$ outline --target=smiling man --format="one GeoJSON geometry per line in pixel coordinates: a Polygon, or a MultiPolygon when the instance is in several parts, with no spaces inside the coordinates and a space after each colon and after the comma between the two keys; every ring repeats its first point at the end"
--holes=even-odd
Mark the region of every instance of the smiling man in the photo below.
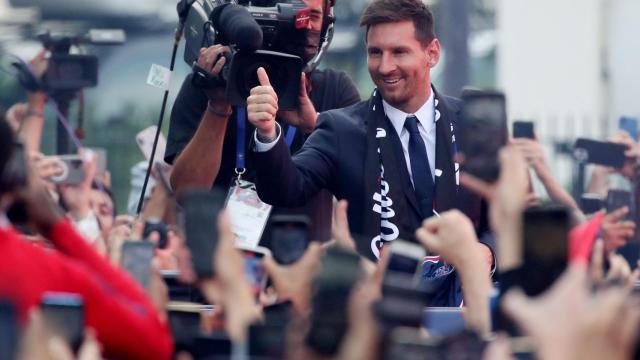
{"type": "MultiPolygon", "coordinates": [[[[317,127],[300,151],[292,159],[285,145],[280,127],[268,113],[249,110],[249,120],[256,126],[255,141],[258,193],[263,201],[280,206],[299,206],[321,189],[328,189],[339,199],[348,199],[350,229],[355,238],[358,253],[375,261],[383,246],[398,238],[414,240],[414,232],[424,219],[450,209],[462,207],[471,199],[458,190],[458,166],[455,162],[455,131],[460,109],[459,100],[440,95],[431,84],[431,69],[438,64],[441,51],[439,42],[434,33],[434,18],[427,6],[419,0],[374,0],[365,10],[360,23],[365,28],[369,73],[376,86],[369,100],[341,109],[320,113],[317,127]]],[[[462,301],[460,288],[453,269],[435,256],[425,259],[424,278],[441,284],[442,290],[432,305],[457,306],[462,301]]],[[[492,262],[491,249],[479,242],[476,249],[486,254],[488,262],[492,262]]],[[[268,78],[259,72],[263,88],[270,88],[268,78]]]]}

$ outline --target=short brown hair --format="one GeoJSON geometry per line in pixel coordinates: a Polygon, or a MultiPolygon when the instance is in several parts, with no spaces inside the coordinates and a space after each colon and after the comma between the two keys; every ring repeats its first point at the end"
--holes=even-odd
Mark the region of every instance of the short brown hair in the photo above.
{"type": "Polygon", "coordinates": [[[416,31],[415,38],[424,45],[429,44],[435,37],[435,22],[433,14],[427,6],[420,0],[375,0],[366,7],[360,21],[360,26],[366,27],[367,35],[371,26],[387,23],[412,20],[416,31]]]}

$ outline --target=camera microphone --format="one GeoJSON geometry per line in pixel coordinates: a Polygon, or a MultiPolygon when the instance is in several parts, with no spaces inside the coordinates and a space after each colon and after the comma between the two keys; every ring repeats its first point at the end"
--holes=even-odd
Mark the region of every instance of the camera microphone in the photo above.
{"type": "Polygon", "coordinates": [[[231,44],[236,44],[239,50],[250,52],[260,49],[262,45],[263,35],[261,28],[253,17],[245,7],[235,4],[229,3],[224,5],[216,7],[211,15],[211,19],[214,25],[226,39],[231,44]]]}

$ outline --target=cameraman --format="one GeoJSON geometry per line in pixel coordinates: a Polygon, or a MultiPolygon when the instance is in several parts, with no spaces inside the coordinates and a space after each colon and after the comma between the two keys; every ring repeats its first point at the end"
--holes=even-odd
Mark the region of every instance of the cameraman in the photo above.
{"type": "MultiPolygon", "coordinates": [[[[192,75],[187,75],[173,107],[165,157],[166,162],[175,165],[171,177],[171,185],[178,195],[188,189],[216,185],[228,187],[235,176],[235,168],[237,133],[236,116],[226,98],[223,87],[205,90],[195,88],[191,82],[192,75]]],[[[359,95],[353,82],[345,73],[330,69],[312,71],[300,77],[304,85],[299,96],[299,106],[296,111],[278,112],[276,120],[281,123],[283,131],[287,132],[292,125],[297,130],[289,148],[292,153],[297,152],[315,127],[318,112],[345,107],[360,101],[359,95]]],[[[331,20],[331,10],[335,4],[335,0],[304,0],[311,13],[308,28],[297,30],[306,32],[295,38],[305,39],[295,46],[295,55],[300,56],[306,64],[318,53],[331,20]]],[[[315,196],[304,208],[287,211],[309,216],[312,221],[311,235],[314,240],[327,240],[330,234],[332,201],[328,191],[315,196]]],[[[226,46],[216,45],[201,50],[197,63],[216,77],[227,62],[221,55],[229,51],[226,46]]],[[[241,177],[252,182],[254,178],[254,164],[250,156],[247,160],[247,173],[241,177]]],[[[250,144],[254,127],[247,121],[245,135],[245,144],[250,144]]],[[[283,209],[274,209],[274,213],[281,213],[283,209]]]]}

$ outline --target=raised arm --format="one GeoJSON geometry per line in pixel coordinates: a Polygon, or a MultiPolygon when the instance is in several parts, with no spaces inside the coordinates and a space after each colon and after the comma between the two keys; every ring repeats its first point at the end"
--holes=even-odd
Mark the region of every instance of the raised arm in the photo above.
{"type": "MultiPolygon", "coordinates": [[[[225,134],[228,121],[231,114],[231,105],[226,99],[224,87],[217,87],[206,91],[207,105],[195,132],[182,151],[175,160],[170,182],[177,195],[191,188],[210,187],[219,173],[225,134]]],[[[227,47],[215,45],[209,48],[202,50],[198,62],[201,67],[208,70],[215,76],[220,72],[226,61],[222,54],[229,51],[227,47]]],[[[190,84],[184,84],[175,106],[182,106],[181,102],[187,103],[194,100],[189,98],[190,84]]],[[[189,114],[191,109],[184,109],[184,113],[175,115],[175,121],[184,120],[181,118],[194,114],[189,114]]],[[[177,123],[172,125],[171,131],[179,132],[177,123]]],[[[168,147],[168,151],[177,151],[168,147]]],[[[182,110],[174,108],[174,112],[182,110]]],[[[170,137],[177,135],[170,133],[170,137]]],[[[183,127],[189,124],[182,124],[183,127]]]]}

